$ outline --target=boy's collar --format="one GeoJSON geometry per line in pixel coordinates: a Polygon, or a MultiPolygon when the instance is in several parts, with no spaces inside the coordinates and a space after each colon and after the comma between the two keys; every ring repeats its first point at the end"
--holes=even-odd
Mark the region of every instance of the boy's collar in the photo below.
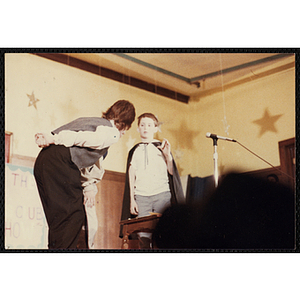
{"type": "Polygon", "coordinates": [[[160,141],[156,139],[153,139],[149,141],[143,140],[142,139],[141,143],[149,143],[160,142],[160,141]]]}
{"type": "Polygon", "coordinates": [[[148,144],[146,145],[151,144],[152,144],[156,146],[160,145],[162,143],[158,140],[154,139],[155,140],[147,141],[142,141],[138,144],[148,144]]]}
{"type": "Polygon", "coordinates": [[[116,128],[114,120],[109,120],[114,128],[115,126],[116,128]]]}

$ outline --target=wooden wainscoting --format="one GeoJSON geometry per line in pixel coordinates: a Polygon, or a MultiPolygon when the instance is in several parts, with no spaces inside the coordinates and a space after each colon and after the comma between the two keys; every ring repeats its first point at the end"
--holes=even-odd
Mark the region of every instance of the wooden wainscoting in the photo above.
{"type": "Polygon", "coordinates": [[[98,193],[96,197],[96,209],[98,220],[98,230],[96,234],[95,241],[95,249],[121,249],[121,243],[122,241],[119,237],[120,226],[119,225],[121,214],[123,198],[123,194],[125,185],[125,173],[120,173],[107,170],[104,175],[102,181],[97,184],[98,189],[98,193]]]}
{"type": "Polygon", "coordinates": [[[280,166],[276,166],[276,168],[270,168],[253,171],[245,173],[251,175],[261,178],[280,183],[288,186],[293,189],[295,189],[295,177],[296,169],[295,146],[295,138],[285,140],[278,142],[279,150],[280,162],[280,166]]]}

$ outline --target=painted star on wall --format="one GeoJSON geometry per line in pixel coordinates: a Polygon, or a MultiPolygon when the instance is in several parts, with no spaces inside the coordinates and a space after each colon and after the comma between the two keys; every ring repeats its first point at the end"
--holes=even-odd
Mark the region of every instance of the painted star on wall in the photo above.
{"type": "Polygon", "coordinates": [[[269,113],[268,109],[266,107],[263,117],[260,119],[254,120],[253,122],[261,127],[260,130],[259,137],[260,137],[265,133],[269,131],[272,132],[278,132],[275,126],[275,122],[283,115],[281,114],[280,114],[272,116],[269,113]]]}
{"type": "Polygon", "coordinates": [[[27,94],[27,96],[28,96],[30,100],[28,106],[32,106],[32,104],[35,108],[36,109],[37,109],[36,104],[38,101],[41,101],[35,97],[34,93],[33,91],[31,95],[27,94]]]}
{"type": "Polygon", "coordinates": [[[173,134],[173,135],[180,145],[181,148],[184,149],[194,150],[195,146],[194,143],[194,139],[199,135],[199,131],[195,131],[190,129],[185,120],[183,120],[180,127],[177,129],[168,130],[173,134]]]}

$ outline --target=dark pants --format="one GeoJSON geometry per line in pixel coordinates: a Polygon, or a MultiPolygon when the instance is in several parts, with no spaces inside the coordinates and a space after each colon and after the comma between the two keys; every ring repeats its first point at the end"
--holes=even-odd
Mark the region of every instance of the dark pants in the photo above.
{"type": "Polygon", "coordinates": [[[63,146],[51,145],[40,152],[36,160],[34,168],[34,174],[43,207],[49,228],[48,245],[48,249],[75,249],[77,245],[78,240],[85,217],[83,202],[83,195],[80,177],[80,172],[76,165],[72,162],[69,149],[63,146]]]}

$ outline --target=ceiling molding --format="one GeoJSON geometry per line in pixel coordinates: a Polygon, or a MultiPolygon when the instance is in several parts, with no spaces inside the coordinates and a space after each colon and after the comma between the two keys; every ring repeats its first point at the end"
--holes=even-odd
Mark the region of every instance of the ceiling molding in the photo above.
{"type": "Polygon", "coordinates": [[[121,57],[130,61],[146,67],[156,71],[170,76],[190,84],[196,84],[196,83],[200,84],[199,81],[209,78],[229,73],[261,64],[280,59],[288,57],[295,54],[285,53],[278,54],[246,63],[238,65],[221,70],[202,75],[191,78],[188,78],[162,68],[144,61],[136,58],[127,54],[121,53],[112,53],[115,55],[121,57]]]}
{"type": "Polygon", "coordinates": [[[280,59],[292,56],[295,54],[278,54],[276,55],[257,60],[251,62],[238,65],[218,71],[203,75],[195,77],[196,78],[190,78],[190,82],[193,83],[197,81],[224,74],[228,73],[247,68],[253,66],[280,59]]]}
{"type": "Polygon", "coordinates": [[[191,79],[180,75],[170,71],[164,69],[136,58],[123,53],[113,53],[113,54],[128,60],[134,62],[138,64],[149,68],[164,74],[171,76],[175,78],[183,81],[187,83],[191,83],[191,79]]]}
{"type": "Polygon", "coordinates": [[[166,88],[144,81],[134,77],[128,76],[119,72],[114,71],[110,69],[95,65],[67,55],[59,53],[32,53],[35,55],[57,62],[76,68],[98,75],[113,80],[150,92],[162,96],[185,103],[188,103],[190,96],[182,94],[166,88]]]}

